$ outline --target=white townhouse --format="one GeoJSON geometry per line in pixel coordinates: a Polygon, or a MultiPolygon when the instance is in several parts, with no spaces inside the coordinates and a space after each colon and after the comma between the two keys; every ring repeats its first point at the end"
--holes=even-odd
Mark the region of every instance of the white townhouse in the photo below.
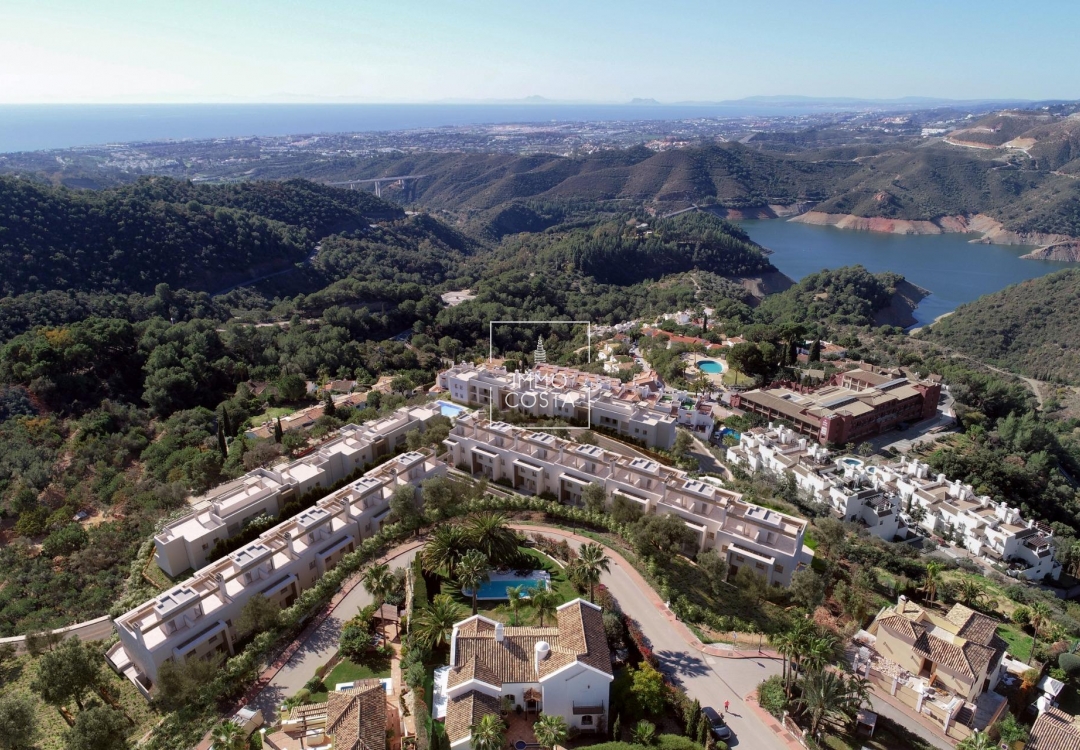
{"type": "Polygon", "coordinates": [[[794,571],[811,563],[813,552],[803,544],[807,521],[743,501],[740,494],[722,488],[715,480],[691,478],[686,472],[660,465],[657,461],[643,457],[631,458],[590,445],[582,445],[548,434],[487,420],[478,414],[460,417],[446,440],[448,462],[462,470],[494,481],[505,480],[521,491],[537,494],[549,493],[562,503],[581,505],[582,491],[591,483],[601,484],[611,502],[617,496],[635,504],[644,512],[676,514],[693,533],[693,542],[685,552],[692,554],[714,548],[729,564],[733,575],[741,566],[750,566],[771,583],[787,586],[794,571]]]}
{"type": "Polygon", "coordinates": [[[263,515],[277,516],[287,503],[317,488],[328,488],[381,457],[392,454],[405,443],[407,433],[414,429],[422,431],[439,412],[437,408],[407,407],[372,422],[342,427],[334,438],[321,444],[312,452],[290,463],[268,468],[256,469],[235,480],[218,487],[207,497],[205,508],[169,523],[154,537],[156,562],[167,574],[174,577],[205,565],[210,551],[218,540],[230,538],[238,533],[252,520],[263,515]]]}
{"type": "Polygon", "coordinates": [[[232,653],[237,636],[235,622],[250,598],[259,593],[284,608],[357,547],[360,542],[378,532],[390,514],[390,499],[400,486],[412,486],[419,503],[419,484],[430,477],[445,475],[446,466],[426,451],[405,453],[384,464],[271,529],[243,547],[197,571],[191,578],[113,620],[120,639],[106,654],[115,669],[129,678],[147,697],[163,663],[232,653]]]}

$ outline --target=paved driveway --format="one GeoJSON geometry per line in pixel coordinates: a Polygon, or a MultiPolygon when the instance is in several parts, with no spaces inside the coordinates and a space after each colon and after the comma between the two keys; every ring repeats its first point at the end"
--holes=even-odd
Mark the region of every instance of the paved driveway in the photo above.
{"type": "MultiPolygon", "coordinates": [[[[254,705],[262,711],[268,725],[273,724],[277,717],[278,709],[284,700],[299,691],[314,674],[316,667],[325,663],[336,653],[341,630],[346,622],[358,613],[360,609],[372,603],[372,599],[362,585],[357,585],[349,592],[315,631],[304,643],[256,698],[254,705]]],[[[391,569],[405,568],[412,563],[418,550],[412,549],[388,561],[391,569]]]]}
{"type": "MultiPolygon", "coordinates": [[[[781,664],[777,659],[761,658],[733,659],[709,656],[692,649],[628,574],[614,563],[611,572],[602,576],[602,581],[617,599],[625,612],[638,621],[644,634],[648,638],[664,672],[691,698],[697,698],[703,706],[712,706],[722,713],[725,700],[730,702],[730,709],[726,715],[734,736],[729,745],[750,750],[787,750],[787,744],[768,730],[749,710],[743,699],[754,691],[759,683],[768,677],[781,672],[781,664]]],[[[553,537],[565,536],[575,548],[580,544],[568,534],[544,530],[545,535],[553,537]]]]}

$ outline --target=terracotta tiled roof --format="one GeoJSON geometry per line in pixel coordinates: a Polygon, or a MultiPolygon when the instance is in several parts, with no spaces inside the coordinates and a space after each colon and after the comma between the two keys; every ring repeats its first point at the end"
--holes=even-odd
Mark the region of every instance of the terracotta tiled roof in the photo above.
{"type": "Polygon", "coordinates": [[[471,618],[458,626],[455,642],[455,662],[450,677],[450,685],[461,684],[471,676],[496,686],[506,683],[527,683],[536,682],[576,661],[586,664],[607,674],[612,674],[610,653],[604,632],[601,611],[579,599],[558,609],[556,626],[538,627],[504,627],[502,642],[495,640],[495,625],[478,618],[471,618]],[[542,641],[548,643],[550,650],[547,658],[541,661],[538,671],[535,656],[535,646],[542,641]]]}
{"type": "Polygon", "coordinates": [[[322,718],[326,715],[327,707],[325,703],[310,703],[293,707],[285,718],[287,720],[299,720],[304,719],[311,721],[318,718],[322,718]]]}
{"type": "Polygon", "coordinates": [[[458,667],[451,669],[448,678],[448,686],[453,687],[475,679],[496,687],[501,687],[502,681],[498,675],[474,656],[467,659],[465,663],[458,667]]]}
{"type": "Polygon", "coordinates": [[[380,679],[361,680],[350,689],[329,693],[326,708],[327,713],[326,732],[333,737],[333,745],[336,750],[386,750],[386,693],[380,679]]]}
{"type": "Polygon", "coordinates": [[[938,666],[960,676],[972,678],[974,675],[963,648],[930,635],[923,629],[919,637],[913,646],[913,651],[919,655],[929,659],[938,666]]]}
{"type": "Polygon", "coordinates": [[[969,641],[973,641],[987,647],[996,634],[997,622],[989,617],[960,604],[955,604],[945,617],[958,628],[957,635],[969,641]]]}
{"type": "Polygon", "coordinates": [[[1072,723],[1072,716],[1056,708],[1050,707],[1040,715],[1029,732],[1029,740],[1026,746],[1026,750],[1080,750],[1080,729],[1072,723]]]}
{"type": "Polygon", "coordinates": [[[498,699],[476,690],[471,690],[448,701],[445,727],[449,742],[454,743],[471,735],[471,727],[477,723],[483,716],[491,714],[498,715],[500,707],[498,699]]]}
{"type": "Polygon", "coordinates": [[[878,623],[879,628],[882,628],[892,635],[899,638],[909,645],[913,645],[923,632],[921,628],[917,631],[914,623],[910,620],[900,615],[894,614],[882,618],[878,623]]]}

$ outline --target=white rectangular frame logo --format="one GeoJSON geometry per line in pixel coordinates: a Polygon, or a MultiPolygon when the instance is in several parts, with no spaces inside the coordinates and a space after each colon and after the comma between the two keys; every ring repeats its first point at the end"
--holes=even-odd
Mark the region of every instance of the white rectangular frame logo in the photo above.
{"type": "MultiPolygon", "coordinates": [[[[585,325],[587,329],[587,362],[591,365],[591,321],[567,320],[494,320],[489,322],[489,355],[488,364],[492,363],[494,359],[493,333],[495,325],[585,325]]],[[[589,429],[592,425],[591,416],[592,394],[592,388],[586,389],[587,398],[586,400],[588,428],[572,427],[532,427],[525,425],[515,425],[515,426],[529,431],[572,430],[589,429]]],[[[489,421],[493,421],[493,414],[494,400],[490,400],[488,417],[489,421]]]]}

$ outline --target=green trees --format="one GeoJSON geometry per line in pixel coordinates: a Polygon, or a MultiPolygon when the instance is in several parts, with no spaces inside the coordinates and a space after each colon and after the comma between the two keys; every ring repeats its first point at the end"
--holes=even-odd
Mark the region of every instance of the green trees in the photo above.
{"type": "Polygon", "coordinates": [[[524,603],[524,597],[525,593],[524,584],[512,587],[507,587],[507,594],[508,606],[511,612],[512,624],[516,626],[518,622],[519,613],[521,608],[524,603]]]}
{"type": "Polygon", "coordinates": [[[589,512],[596,513],[602,513],[606,510],[607,497],[606,493],[602,485],[592,482],[585,487],[582,491],[582,499],[584,506],[589,512]]]}
{"type": "Polygon", "coordinates": [[[4,750],[28,750],[33,746],[38,733],[36,710],[34,702],[29,695],[9,691],[0,697],[0,747],[4,750]]]}
{"type": "Polygon", "coordinates": [[[129,727],[126,717],[118,711],[104,706],[98,706],[79,713],[74,724],[65,737],[65,750],[127,750],[132,746],[127,737],[129,727]]]}
{"type": "Polygon", "coordinates": [[[674,551],[680,551],[694,542],[693,532],[676,516],[669,514],[650,514],[639,518],[631,531],[631,540],[638,553],[645,557],[669,554],[674,551]]]}
{"type": "Polygon", "coordinates": [[[714,596],[721,596],[727,587],[726,582],[729,572],[729,567],[727,563],[715,549],[709,549],[698,554],[696,561],[698,568],[708,583],[710,590],[714,596]]]}
{"type": "Polygon", "coordinates": [[[481,717],[479,721],[470,728],[471,736],[471,746],[477,750],[502,750],[505,739],[505,725],[500,717],[495,714],[488,714],[481,717]]]}
{"type": "Polygon", "coordinates": [[[211,739],[215,750],[245,750],[247,743],[247,738],[242,727],[234,721],[227,720],[215,726],[211,733],[211,739]]]}
{"type": "Polygon", "coordinates": [[[665,698],[667,689],[663,681],[663,675],[647,662],[642,662],[632,670],[631,676],[633,688],[632,693],[637,706],[647,715],[658,716],[663,713],[665,705],[665,698]]]}
{"type": "Polygon", "coordinates": [[[563,716],[542,713],[534,724],[534,733],[537,741],[541,746],[550,750],[564,743],[568,736],[568,726],[563,716]]]}
{"type": "Polygon", "coordinates": [[[810,673],[802,682],[802,694],[795,701],[808,715],[810,735],[817,737],[825,721],[836,724],[847,724],[853,722],[859,710],[867,699],[869,690],[866,681],[857,677],[843,675],[824,670],[819,670],[810,673]]]}
{"type": "Polygon", "coordinates": [[[595,585],[599,583],[601,574],[610,572],[610,561],[605,554],[604,547],[598,543],[587,543],[580,548],[577,562],[580,566],[582,579],[589,587],[589,601],[595,601],[594,593],[595,585]]]}
{"type": "Polygon", "coordinates": [[[478,590],[481,584],[488,580],[488,574],[490,567],[487,556],[478,549],[471,549],[463,555],[457,566],[456,573],[457,581],[461,588],[470,591],[473,615],[477,614],[478,602],[478,590]]]}
{"type": "Polygon", "coordinates": [[[651,746],[656,740],[656,726],[652,723],[646,720],[642,719],[631,729],[631,739],[634,744],[645,746],[651,746]]]}
{"type": "Polygon", "coordinates": [[[554,617],[557,609],[558,597],[556,593],[551,588],[536,586],[530,589],[530,603],[539,618],[539,623],[542,628],[545,617],[554,617]]]}
{"type": "Polygon", "coordinates": [[[277,604],[261,594],[256,594],[249,599],[242,608],[235,624],[238,635],[242,638],[257,634],[276,627],[280,618],[280,608],[277,604]]]}
{"type": "Polygon", "coordinates": [[[452,512],[453,507],[457,500],[454,485],[450,480],[444,477],[433,477],[423,482],[421,489],[424,514],[432,521],[440,521],[449,516],[452,512]]]}
{"type": "Polygon", "coordinates": [[[451,579],[455,577],[457,564],[460,559],[471,546],[470,538],[464,527],[458,524],[448,524],[437,527],[429,542],[425,545],[421,554],[422,563],[425,570],[442,574],[451,579]]]}
{"type": "Polygon", "coordinates": [[[365,589],[374,600],[377,609],[382,606],[393,589],[395,584],[395,579],[386,563],[373,563],[363,572],[362,583],[365,589]]]}
{"type": "Polygon", "coordinates": [[[390,501],[391,517],[393,522],[402,524],[408,529],[419,529],[423,522],[423,517],[416,505],[415,488],[410,484],[400,485],[395,489],[390,501]]]}
{"type": "Polygon", "coordinates": [[[925,575],[922,588],[928,603],[933,603],[942,580],[943,566],[940,562],[931,561],[927,563],[925,575]]]}
{"type": "Polygon", "coordinates": [[[466,522],[467,533],[473,546],[484,554],[493,566],[510,559],[517,553],[518,542],[516,534],[508,527],[506,516],[496,512],[484,511],[473,515],[466,522]]]}
{"type": "Polygon", "coordinates": [[[454,624],[462,619],[464,615],[461,607],[447,594],[437,594],[429,606],[421,610],[415,615],[412,625],[412,633],[418,643],[430,649],[434,649],[444,644],[448,645],[454,624]]]}
{"type": "Polygon", "coordinates": [[[826,591],[826,584],[824,578],[808,567],[793,573],[789,589],[792,600],[798,605],[811,612],[823,603],[826,591]]]}
{"type": "Polygon", "coordinates": [[[995,750],[997,747],[997,743],[991,739],[988,733],[976,731],[961,741],[957,746],[957,750],[995,750]]]}
{"type": "Polygon", "coordinates": [[[85,694],[99,684],[101,677],[101,658],[92,648],[84,644],[76,638],[67,638],[58,647],[44,653],[39,660],[38,672],[31,684],[31,689],[38,693],[45,702],[58,706],[63,706],[73,700],[81,711],[85,694]]]}
{"type": "Polygon", "coordinates": [[[185,706],[199,703],[200,691],[218,675],[222,659],[218,658],[200,659],[194,658],[178,663],[174,660],[166,661],[159,669],[155,702],[168,712],[185,706]]]}

